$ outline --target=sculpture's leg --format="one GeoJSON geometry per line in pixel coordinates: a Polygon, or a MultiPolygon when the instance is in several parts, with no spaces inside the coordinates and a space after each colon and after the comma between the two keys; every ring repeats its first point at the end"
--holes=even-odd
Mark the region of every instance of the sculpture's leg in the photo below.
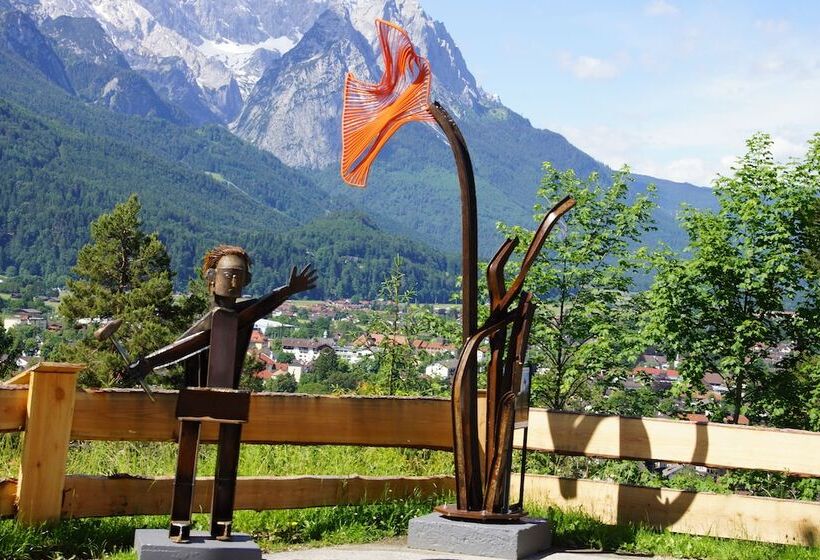
{"type": "Polygon", "coordinates": [[[172,541],[180,543],[186,543],[190,541],[191,520],[191,514],[196,471],[196,464],[200,430],[200,421],[182,420],[180,424],[179,445],[178,459],[172,499],[171,524],[169,536],[172,541]]]}
{"type": "MultiPolygon", "coordinates": [[[[478,290],[477,275],[478,260],[477,243],[477,210],[474,175],[470,157],[464,138],[454,120],[440,104],[434,103],[430,105],[430,112],[448,139],[454,157],[460,187],[462,235],[462,338],[464,343],[476,332],[478,320],[477,303],[478,290]]],[[[478,436],[477,387],[477,367],[475,356],[467,356],[466,378],[461,381],[458,398],[454,387],[452,403],[457,504],[459,509],[470,510],[480,510],[482,498],[481,461],[478,436]]]]}
{"type": "Polygon", "coordinates": [[[232,424],[224,423],[220,425],[216,469],[214,484],[211,519],[211,536],[219,540],[230,540],[231,534],[236,482],[238,468],[241,433],[241,424],[232,424]]]}
{"type": "MultiPolygon", "coordinates": [[[[211,513],[211,536],[221,540],[230,540],[233,509],[241,433],[241,426],[237,424],[229,424],[221,423],[220,427],[211,513]]],[[[241,368],[241,362],[237,365],[237,359],[240,354],[238,346],[239,331],[238,316],[234,311],[222,308],[214,311],[212,318],[211,348],[209,358],[208,387],[233,388],[238,380],[235,372],[241,368]]]]}
{"type": "Polygon", "coordinates": [[[465,356],[456,373],[452,394],[452,409],[454,432],[454,454],[455,464],[457,509],[462,510],[477,511],[481,509],[482,495],[481,466],[475,418],[477,418],[475,356],[465,356]]]}

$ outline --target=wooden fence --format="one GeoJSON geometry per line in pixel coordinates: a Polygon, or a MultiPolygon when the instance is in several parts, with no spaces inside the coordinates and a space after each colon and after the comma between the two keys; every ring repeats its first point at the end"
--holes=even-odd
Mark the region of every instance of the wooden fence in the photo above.
{"type": "MultiPolygon", "coordinates": [[[[75,390],[78,365],[45,363],[14,378],[11,385],[0,386],[0,432],[25,431],[19,479],[0,481],[0,516],[15,516],[21,523],[36,523],[64,518],[167,513],[170,509],[171,477],[93,476],[65,475],[65,459],[70,440],[176,441],[178,424],[174,415],[175,391],[157,392],[157,403],[152,403],[138,390],[75,390]]],[[[569,455],[661,461],[725,468],[757,469],[820,478],[820,433],[653,419],[550,412],[534,408],[530,415],[529,449],[569,455]]],[[[526,484],[527,499],[570,509],[579,508],[610,524],[641,522],[678,532],[791,544],[820,545],[820,503],[638,487],[607,482],[529,475],[526,484]]],[[[445,450],[452,447],[449,401],[430,398],[343,397],[276,394],[253,394],[249,421],[243,430],[243,442],[271,444],[391,446],[445,450]]],[[[236,509],[261,510],[375,502],[387,496],[430,495],[453,489],[453,477],[364,477],[354,476],[241,477],[237,484],[236,509]]],[[[208,511],[211,484],[197,484],[195,510],[208,511]]],[[[203,441],[215,441],[215,431],[209,426],[203,428],[203,441]]]]}

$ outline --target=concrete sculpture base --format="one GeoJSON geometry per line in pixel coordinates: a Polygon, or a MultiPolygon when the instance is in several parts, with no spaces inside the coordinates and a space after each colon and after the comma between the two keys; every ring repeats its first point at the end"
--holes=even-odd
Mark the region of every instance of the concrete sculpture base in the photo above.
{"type": "Polygon", "coordinates": [[[518,560],[545,550],[551,546],[552,530],[548,520],[525,518],[520,523],[485,523],[450,520],[436,513],[411,519],[408,530],[408,547],[412,548],[474,555],[509,560],[518,560]]]}
{"type": "Polygon", "coordinates": [[[135,531],[134,547],[138,560],[262,560],[261,549],[251,539],[248,535],[235,533],[230,541],[219,541],[210,537],[209,533],[202,531],[193,531],[191,535],[191,542],[186,544],[177,544],[169,540],[167,529],[139,529],[135,531]]]}

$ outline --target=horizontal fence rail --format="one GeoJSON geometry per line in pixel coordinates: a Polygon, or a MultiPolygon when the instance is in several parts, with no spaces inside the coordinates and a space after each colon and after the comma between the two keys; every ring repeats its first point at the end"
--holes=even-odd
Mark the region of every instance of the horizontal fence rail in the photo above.
{"type": "Polygon", "coordinates": [[[16,511],[16,502],[17,480],[0,480],[0,517],[11,517],[15,515],[16,511]]]}
{"type": "Polygon", "coordinates": [[[820,432],[775,429],[712,423],[702,423],[664,419],[593,415],[530,409],[528,447],[533,450],[547,451],[567,455],[580,455],[592,457],[649,460],[697,465],[718,468],[737,468],[784,472],[796,476],[820,477],[820,432]]]}
{"type": "Polygon", "coordinates": [[[665,488],[650,488],[603,481],[570,479],[540,475],[527,475],[524,492],[529,500],[556,506],[566,510],[580,509],[608,524],[638,523],[675,532],[717,537],[755,540],[776,543],[820,546],[820,503],[730,494],[685,491],[665,488]]]}
{"type": "MultiPolygon", "coordinates": [[[[342,397],[261,393],[252,395],[248,422],[242,428],[242,441],[246,443],[366,445],[445,449],[452,448],[449,402],[441,399],[410,398],[342,397]]],[[[72,439],[99,440],[177,441],[179,423],[175,416],[176,392],[155,393],[157,403],[150,402],[141,391],[126,390],[77,392],[75,408],[75,417],[71,432],[72,439]]],[[[203,423],[201,441],[216,442],[218,435],[216,423],[203,423]]]]}
{"type": "MultiPolygon", "coordinates": [[[[533,450],[592,457],[648,460],[726,468],[756,469],[812,477],[820,476],[820,433],[658,419],[578,414],[531,409],[528,445],[533,450]]],[[[785,543],[820,545],[820,503],[637,487],[605,482],[531,475],[525,488],[528,499],[566,508],[580,508],[607,523],[641,522],[679,532],[785,543]]],[[[315,396],[259,393],[251,397],[250,419],[243,429],[244,443],[270,444],[392,446],[445,450],[452,449],[450,405],[446,399],[422,398],[315,396]]],[[[65,376],[75,375],[80,366],[47,363],[16,377],[12,386],[0,386],[0,431],[10,432],[37,429],[55,441],[88,440],[177,441],[178,420],[174,416],[177,392],[159,391],[153,404],[138,390],[63,390],[71,385],[65,376]],[[49,410],[28,391],[36,382],[40,392],[74,413],[64,425],[45,430],[41,410],[49,410]]],[[[64,476],[64,462],[30,444],[32,434],[26,433],[19,480],[0,480],[0,516],[39,521],[61,518],[166,513],[170,507],[172,477],[145,478],[130,476],[101,477],[76,475],[64,476]],[[63,483],[38,493],[34,480],[56,478],[63,483]],[[25,504],[22,499],[27,481],[31,498],[25,504]],[[38,518],[39,510],[50,511],[50,517],[38,518]]],[[[236,509],[273,509],[378,502],[386,497],[427,496],[453,490],[451,476],[421,477],[302,476],[239,478],[236,509]]],[[[210,503],[211,482],[205,478],[197,487],[195,509],[206,511],[210,503]]],[[[216,429],[204,423],[202,441],[216,441],[216,429]]]]}
{"type": "MultiPolygon", "coordinates": [[[[415,477],[309,476],[290,476],[286,477],[241,477],[237,479],[235,510],[267,510],[370,503],[391,499],[432,496],[453,490],[455,481],[449,476],[415,477]]],[[[173,477],[146,478],[125,476],[113,477],[74,476],[66,476],[65,495],[62,512],[64,517],[96,517],[118,515],[147,515],[166,514],[170,511],[173,482],[173,477]]],[[[195,512],[210,512],[213,483],[213,477],[197,478],[193,507],[195,512]]]]}
{"type": "MultiPolygon", "coordinates": [[[[719,468],[739,468],[784,472],[799,476],[820,477],[820,433],[662,419],[591,415],[531,409],[528,445],[531,450],[592,457],[663,461],[719,468]]],[[[243,428],[243,443],[318,445],[323,444],[412,447],[445,450],[453,448],[449,400],[433,398],[321,396],[259,393],[251,397],[250,422],[243,428]]],[[[178,422],[174,415],[176,392],[156,392],[157,403],[151,403],[140,390],[83,390],[77,392],[71,440],[178,441],[178,422]]],[[[25,426],[26,387],[0,389],[0,431],[19,431],[25,426]]],[[[214,442],[218,435],[214,424],[204,424],[201,441],[214,442]]]]}

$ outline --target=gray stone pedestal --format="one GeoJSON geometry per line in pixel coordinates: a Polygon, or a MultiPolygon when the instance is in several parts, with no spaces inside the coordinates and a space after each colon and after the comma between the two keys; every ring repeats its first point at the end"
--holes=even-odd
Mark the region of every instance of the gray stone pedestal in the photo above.
{"type": "Polygon", "coordinates": [[[134,547],[138,560],[261,560],[261,551],[257,544],[253,542],[249,536],[244,534],[234,534],[232,540],[224,542],[211,538],[209,533],[202,531],[193,531],[191,535],[191,542],[186,544],[177,544],[169,540],[167,529],[139,529],[135,531],[134,547]]]}
{"type": "Polygon", "coordinates": [[[488,523],[450,520],[436,513],[411,519],[408,530],[408,547],[412,548],[474,555],[509,560],[518,560],[545,550],[551,546],[552,530],[547,520],[525,518],[520,523],[488,523]]]}

